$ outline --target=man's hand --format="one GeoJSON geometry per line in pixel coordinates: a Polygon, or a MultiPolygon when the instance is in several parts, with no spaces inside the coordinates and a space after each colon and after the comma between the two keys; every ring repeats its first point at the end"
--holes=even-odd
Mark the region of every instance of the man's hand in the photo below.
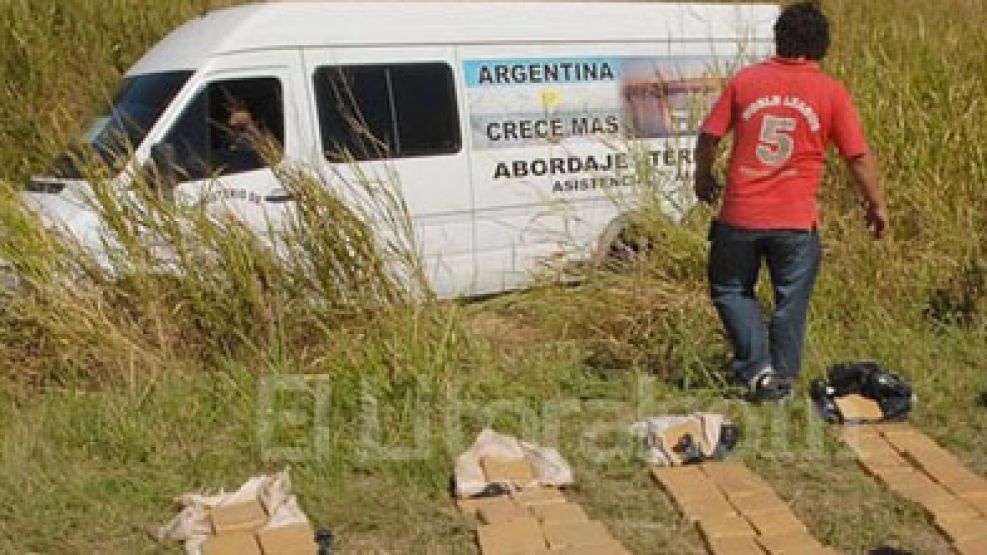
{"type": "Polygon", "coordinates": [[[886,207],[882,204],[868,203],[865,216],[866,226],[871,232],[874,239],[879,240],[885,236],[888,226],[888,216],[886,207]]]}
{"type": "Polygon", "coordinates": [[[708,204],[712,204],[719,196],[722,190],[722,187],[711,174],[696,174],[694,187],[695,193],[699,200],[708,204]]]}
{"type": "Polygon", "coordinates": [[[704,132],[698,136],[695,152],[696,164],[694,190],[696,195],[700,201],[711,204],[716,200],[722,191],[722,187],[713,176],[712,168],[720,138],[704,132]]]}
{"type": "Polygon", "coordinates": [[[846,160],[847,165],[855,184],[863,199],[866,212],[865,217],[865,223],[875,239],[881,239],[886,233],[888,225],[888,219],[887,210],[875,160],[872,154],[866,153],[859,156],[846,160]]]}

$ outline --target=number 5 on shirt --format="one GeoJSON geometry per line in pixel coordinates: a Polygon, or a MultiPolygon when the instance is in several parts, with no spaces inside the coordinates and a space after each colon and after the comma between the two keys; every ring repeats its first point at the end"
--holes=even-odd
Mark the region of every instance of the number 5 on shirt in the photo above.
{"type": "Polygon", "coordinates": [[[794,140],[790,133],[796,130],[796,118],[777,117],[766,114],[763,119],[760,134],[760,141],[756,149],[756,154],[761,163],[770,166],[778,166],[784,163],[792,156],[794,148],[794,140]]]}

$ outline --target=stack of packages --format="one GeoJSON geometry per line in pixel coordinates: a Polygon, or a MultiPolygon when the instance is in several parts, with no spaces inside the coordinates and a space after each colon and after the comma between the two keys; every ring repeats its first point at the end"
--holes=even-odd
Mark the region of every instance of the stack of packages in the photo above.
{"type": "Polygon", "coordinates": [[[817,380],[813,383],[812,396],[821,415],[829,421],[845,425],[840,432],[840,437],[856,455],[858,461],[865,471],[900,496],[923,507],[931,516],[936,526],[951,543],[957,554],[987,555],[987,480],[971,471],[959,460],[918,429],[900,421],[907,419],[915,400],[911,387],[899,375],[889,372],[873,362],[835,364],[827,372],[827,381],[817,380]]]}
{"type": "Polygon", "coordinates": [[[210,496],[187,494],[177,499],[183,508],[172,521],[157,532],[160,541],[183,541],[187,555],[314,555],[317,550],[313,530],[306,516],[299,506],[296,497],[290,494],[290,481],[287,470],[275,475],[250,478],[236,493],[210,496]]]}
{"type": "Polygon", "coordinates": [[[842,439],[855,453],[864,470],[902,497],[920,505],[929,513],[938,529],[949,539],[958,554],[987,555],[987,480],[971,471],[959,460],[919,430],[905,424],[882,424],[874,426],[860,426],[847,428],[842,431],[842,439]]]}
{"type": "Polygon", "coordinates": [[[625,555],[629,553],[609,532],[601,522],[591,520],[581,506],[566,500],[560,488],[574,484],[571,469],[555,449],[544,448],[484,429],[471,449],[457,459],[455,477],[458,505],[464,513],[480,521],[476,534],[482,555],[550,554],[589,555],[625,555]]]}
{"type": "Polygon", "coordinates": [[[673,499],[684,516],[699,529],[710,553],[737,555],[787,554],[791,553],[824,555],[836,552],[825,547],[812,537],[788,506],[769,485],[743,465],[738,463],[712,462],[699,465],[679,467],[652,467],[652,474],[673,499]]]}
{"type": "Polygon", "coordinates": [[[715,555],[810,554],[832,554],[833,550],[824,546],[814,538],[787,505],[766,482],[740,463],[722,462],[723,458],[736,447],[739,440],[739,430],[721,414],[696,413],[688,416],[658,416],[635,424],[632,431],[645,441],[652,475],[672,498],[684,517],[698,528],[710,553],[715,555]]]}

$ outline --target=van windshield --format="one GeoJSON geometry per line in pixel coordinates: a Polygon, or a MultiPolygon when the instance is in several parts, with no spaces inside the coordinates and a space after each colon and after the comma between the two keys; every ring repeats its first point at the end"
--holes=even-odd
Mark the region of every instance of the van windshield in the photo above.
{"type": "Polygon", "coordinates": [[[59,177],[74,178],[82,177],[78,162],[92,158],[103,162],[116,171],[122,167],[130,150],[139,146],[158,119],[192,75],[192,71],[172,71],[131,76],[124,79],[112,103],[103,114],[93,120],[84,136],[67,153],[56,160],[52,173],[59,177]]]}

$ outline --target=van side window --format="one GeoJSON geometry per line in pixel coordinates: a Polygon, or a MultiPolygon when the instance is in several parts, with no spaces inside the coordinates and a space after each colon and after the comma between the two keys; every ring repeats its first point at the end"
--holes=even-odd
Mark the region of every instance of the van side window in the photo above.
{"type": "Polygon", "coordinates": [[[195,180],[240,173],[260,169],[280,161],[283,155],[284,131],[283,99],[281,83],[277,78],[248,78],[212,82],[194,98],[163,141],[174,148],[175,160],[183,180],[195,180]]]}
{"type": "Polygon", "coordinates": [[[457,153],[461,147],[461,138],[453,78],[450,66],[442,63],[418,63],[397,65],[330,66],[317,68],[314,81],[323,150],[327,159],[332,162],[359,161],[457,153]]]}

